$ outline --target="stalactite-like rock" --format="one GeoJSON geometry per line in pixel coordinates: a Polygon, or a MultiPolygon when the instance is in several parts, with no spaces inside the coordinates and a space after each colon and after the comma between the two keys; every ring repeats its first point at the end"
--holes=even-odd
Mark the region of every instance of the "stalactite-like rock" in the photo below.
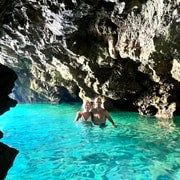
{"type": "Polygon", "coordinates": [[[28,0],[25,4],[22,0],[15,1],[9,0],[8,5],[4,0],[1,2],[3,9],[0,15],[1,26],[0,31],[0,35],[1,53],[0,58],[3,63],[15,70],[19,77],[15,89],[14,93],[18,101],[31,102],[46,101],[56,103],[63,101],[75,101],[79,100],[78,93],[82,99],[88,97],[93,98],[98,95],[102,95],[106,100],[121,108],[128,107],[134,108],[136,105],[141,114],[151,114],[164,117],[168,114],[179,114],[180,100],[178,93],[180,89],[179,78],[180,51],[179,43],[180,39],[179,28],[179,1],[136,0],[120,1],[110,0],[84,1],[49,1],[28,0]],[[161,103],[152,103],[157,96],[161,99],[161,103]],[[162,87],[171,87],[170,90],[165,88],[164,93],[159,93],[162,87]],[[165,95],[167,102],[163,101],[165,95]],[[27,93],[26,97],[20,96],[27,93]]]}

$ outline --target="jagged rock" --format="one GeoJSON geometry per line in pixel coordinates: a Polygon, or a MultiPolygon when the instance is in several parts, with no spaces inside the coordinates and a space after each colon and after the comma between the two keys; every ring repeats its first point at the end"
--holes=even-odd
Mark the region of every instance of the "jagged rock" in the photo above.
{"type": "Polygon", "coordinates": [[[17,78],[17,76],[15,72],[9,68],[1,64],[0,65],[0,115],[9,110],[10,107],[14,107],[17,103],[17,101],[9,97],[9,95],[11,92],[14,86],[14,83],[17,78]]]}
{"type": "MultiPolygon", "coordinates": [[[[8,96],[11,92],[13,88],[15,80],[17,79],[17,76],[15,72],[7,67],[1,64],[0,65],[0,115],[1,115],[7,111],[12,107],[14,107],[17,103],[17,101],[13,99],[8,96]]],[[[8,171],[11,167],[15,158],[19,151],[6,145],[0,142],[0,180],[3,180],[6,176],[8,171]]],[[[0,139],[3,138],[3,132],[0,131],[0,139]]]]}
{"type": "Polygon", "coordinates": [[[4,132],[0,131],[0,139],[3,138],[3,133],[4,132]]]}
{"type": "Polygon", "coordinates": [[[84,1],[80,0],[76,1],[68,0],[70,1],[30,0],[24,2],[23,0],[9,1],[2,0],[1,5],[2,5],[0,19],[2,26],[0,30],[1,57],[1,61],[13,69],[18,74],[19,78],[15,87],[14,95],[19,102],[43,102],[45,101],[58,103],[62,101],[79,101],[79,96],[82,98],[93,98],[98,95],[102,95],[106,101],[121,108],[128,107],[129,110],[137,106],[140,113],[167,116],[164,114],[179,114],[180,102],[179,92],[180,88],[180,76],[179,72],[180,60],[180,54],[179,13],[179,1],[134,0],[122,1],[110,0],[84,1]],[[153,104],[154,99],[157,95],[161,100],[165,97],[168,102],[157,103],[153,104]],[[163,87],[171,86],[170,90],[165,89],[163,94],[157,93],[163,87]],[[159,112],[163,106],[163,113],[159,112]],[[26,97],[21,95],[26,93],[26,97]]]}
{"type": "Polygon", "coordinates": [[[19,151],[6,145],[6,144],[0,142],[0,180],[3,180],[6,176],[8,171],[12,166],[15,159],[15,158],[19,152],[19,151]]]}

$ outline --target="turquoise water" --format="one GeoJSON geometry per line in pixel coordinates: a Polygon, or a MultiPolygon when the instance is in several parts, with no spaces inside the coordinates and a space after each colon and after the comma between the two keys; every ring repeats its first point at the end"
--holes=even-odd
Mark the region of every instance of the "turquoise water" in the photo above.
{"type": "Polygon", "coordinates": [[[32,105],[18,105],[0,117],[0,128],[4,133],[4,138],[1,140],[10,146],[17,148],[20,152],[16,158],[13,166],[8,173],[6,180],[97,180],[180,180],[180,117],[174,118],[174,122],[167,122],[163,123],[152,117],[141,116],[136,113],[114,111],[110,113],[118,127],[114,129],[109,122],[107,127],[103,129],[97,127],[86,127],[79,123],[73,123],[76,112],[80,110],[80,104],[72,105],[64,104],[60,105],[34,104],[32,105]]]}

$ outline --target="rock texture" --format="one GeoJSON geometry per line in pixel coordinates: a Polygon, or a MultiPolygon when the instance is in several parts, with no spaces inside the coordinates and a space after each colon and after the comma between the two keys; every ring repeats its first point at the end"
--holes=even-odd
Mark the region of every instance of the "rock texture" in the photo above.
{"type": "Polygon", "coordinates": [[[0,180],[6,179],[5,178],[7,175],[8,171],[12,166],[15,159],[15,158],[19,152],[19,151],[13,148],[8,146],[5,144],[0,142],[0,180]]]}
{"type": "MultiPolygon", "coordinates": [[[[17,79],[17,76],[14,71],[13,71],[7,67],[1,64],[0,65],[0,115],[1,115],[10,109],[10,108],[15,106],[17,102],[18,101],[14,100],[8,96],[11,92],[13,88],[15,80],[17,79]]],[[[6,145],[6,144],[0,142],[0,180],[3,180],[6,176],[8,171],[12,166],[15,158],[18,153],[18,150],[15,149],[6,145]]],[[[0,131],[0,139],[3,138],[3,132],[0,131]]]]}
{"type": "Polygon", "coordinates": [[[171,118],[174,114],[179,114],[180,102],[179,92],[180,88],[180,37],[179,24],[180,20],[179,15],[179,0],[164,1],[160,0],[129,0],[125,1],[109,0],[86,1],[80,0],[25,0],[7,0],[2,0],[0,6],[0,19],[1,25],[0,32],[0,41],[1,47],[0,62],[7,65],[15,71],[19,77],[14,92],[14,96],[20,102],[42,102],[46,101],[55,103],[73,101],[77,101],[84,98],[93,98],[99,95],[103,96],[108,105],[118,106],[120,108],[137,109],[142,114],[156,115],[158,117],[171,118]]]}
{"type": "Polygon", "coordinates": [[[17,102],[17,101],[9,97],[9,95],[11,92],[14,86],[15,81],[17,78],[17,76],[14,71],[13,71],[7,67],[1,64],[0,65],[0,115],[4,114],[3,113],[7,111],[12,107],[16,106],[17,102]]]}

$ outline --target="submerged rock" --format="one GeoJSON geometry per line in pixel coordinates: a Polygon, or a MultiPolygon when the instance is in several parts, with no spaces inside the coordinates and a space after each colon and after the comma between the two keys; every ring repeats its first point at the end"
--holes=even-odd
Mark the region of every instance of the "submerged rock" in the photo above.
{"type": "Polygon", "coordinates": [[[3,138],[3,133],[4,132],[0,131],[0,139],[3,138]]]}

